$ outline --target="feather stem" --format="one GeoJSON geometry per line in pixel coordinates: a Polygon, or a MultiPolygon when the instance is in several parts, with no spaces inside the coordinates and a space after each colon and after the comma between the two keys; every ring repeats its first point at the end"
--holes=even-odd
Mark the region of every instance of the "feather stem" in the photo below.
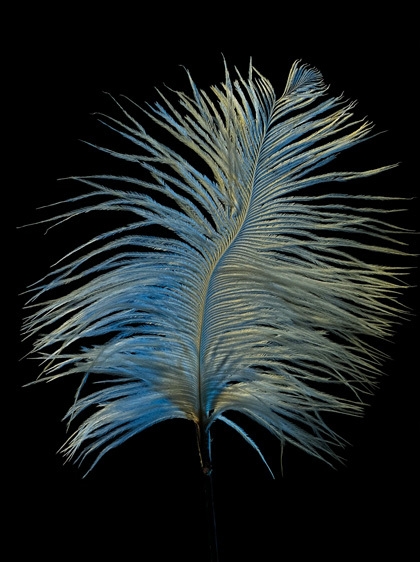
{"type": "Polygon", "coordinates": [[[197,442],[199,455],[203,478],[203,482],[205,497],[209,541],[210,553],[210,562],[219,562],[216,517],[214,499],[212,462],[211,445],[211,439],[210,428],[205,429],[202,424],[196,424],[197,442]]]}

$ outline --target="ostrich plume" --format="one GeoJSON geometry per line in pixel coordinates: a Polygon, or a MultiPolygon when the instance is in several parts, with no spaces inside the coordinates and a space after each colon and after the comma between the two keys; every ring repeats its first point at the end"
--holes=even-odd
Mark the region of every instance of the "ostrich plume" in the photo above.
{"type": "Polygon", "coordinates": [[[237,412],[262,425],[284,444],[290,443],[323,460],[338,458],[337,447],[342,441],[326,422],[330,413],[362,414],[364,394],[370,391],[381,371],[384,357],[375,342],[390,336],[402,310],[396,299],[401,286],[402,268],[377,263],[379,255],[403,254],[395,242],[401,230],[383,218],[397,198],[331,192],[332,183],[372,176],[393,166],[361,171],[335,171],[330,163],[339,153],[371,137],[372,123],[352,117],[355,104],[329,94],[319,71],[297,61],[292,67],[283,94],[277,98],[270,82],[250,66],[247,79],[237,73],[234,81],[226,68],[224,83],[208,92],[199,90],[187,71],[190,93],[160,94],[161,102],[140,111],[162,129],[165,144],[152,137],[127,109],[132,101],[116,102],[120,118],[99,118],[132,145],[131,153],[99,147],[106,153],[127,162],[127,168],[139,172],[122,176],[107,174],[74,178],[88,187],[84,193],[65,201],[64,211],[47,220],[57,224],[78,215],[100,211],[125,212],[130,221],[94,237],[62,259],[47,276],[31,287],[30,311],[23,332],[34,340],[34,353],[44,361],[41,381],[79,375],[79,387],[67,421],[80,417],[80,424],[63,447],[64,455],[81,461],[89,454],[92,467],[105,453],[150,426],[174,418],[188,419],[196,425],[203,470],[209,471],[209,429],[218,420],[235,429],[265,460],[257,444],[230,413],[237,412]],[[91,379],[99,383],[92,391],[91,379]]]}

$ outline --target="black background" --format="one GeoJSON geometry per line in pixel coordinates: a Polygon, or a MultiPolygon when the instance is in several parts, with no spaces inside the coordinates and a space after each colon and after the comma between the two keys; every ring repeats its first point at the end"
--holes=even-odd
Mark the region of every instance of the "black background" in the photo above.
{"type": "MultiPolygon", "coordinates": [[[[46,216],[34,208],[73,195],[76,186],[55,180],[66,175],[101,172],[112,164],[78,139],[99,142],[111,139],[91,113],[112,107],[105,93],[124,94],[141,104],[156,101],[155,87],[189,88],[182,65],[188,68],[201,88],[223,81],[222,52],[231,70],[235,65],[246,75],[250,55],[255,66],[282,92],[290,66],[298,58],[318,67],[336,95],[344,91],[347,97],[359,100],[359,117],[368,116],[380,130],[388,131],[342,159],[360,168],[400,161],[399,168],[355,187],[410,197],[418,195],[413,173],[415,158],[411,133],[415,126],[415,71],[410,13],[383,14],[369,20],[364,12],[344,15],[294,13],[257,5],[249,13],[211,14],[199,6],[195,12],[177,5],[169,14],[166,7],[101,12],[88,19],[84,11],[27,14],[27,31],[17,28],[16,41],[21,47],[11,63],[10,93],[18,110],[12,113],[17,140],[12,147],[16,224],[25,224],[46,216]]],[[[418,435],[418,319],[399,327],[393,344],[384,346],[393,359],[384,366],[388,376],[384,378],[363,420],[334,420],[335,428],[352,443],[345,451],[345,463],[333,469],[287,446],[281,474],[279,444],[255,425],[245,426],[262,448],[278,477],[273,481],[254,451],[227,427],[214,426],[215,498],[221,561],[303,559],[308,554],[341,561],[346,555],[363,553],[371,560],[397,547],[400,561],[415,547],[415,521],[418,502],[418,464],[416,458],[418,435]]],[[[13,433],[8,458],[11,505],[9,521],[21,538],[13,544],[16,553],[60,560],[72,553],[96,558],[117,551],[119,560],[207,560],[205,502],[192,423],[175,421],[150,429],[106,456],[84,480],[84,469],[64,464],[56,452],[66,437],[64,424],[60,421],[70,404],[77,384],[70,381],[21,388],[39,373],[37,363],[26,359],[17,363],[11,414],[13,433]]],[[[67,224],[44,235],[44,227],[17,230],[14,259],[18,294],[47,271],[49,265],[85,238],[93,219],[67,224]]],[[[412,200],[403,223],[417,229],[418,201],[412,200]]],[[[404,302],[416,310],[418,293],[416,288],[405,295],[404,302]]],[[[18,297],[16,328],[18,334],[25,297],[18,297]]],[[[17,344],[17,359],[29,350],[29,343],[17,344]]],[[[409,279],[416,284],[417,273],[409,279]]]]}

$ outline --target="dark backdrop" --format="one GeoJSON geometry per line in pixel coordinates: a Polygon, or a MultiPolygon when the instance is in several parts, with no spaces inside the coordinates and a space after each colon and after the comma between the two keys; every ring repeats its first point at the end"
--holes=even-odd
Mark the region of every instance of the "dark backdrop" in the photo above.
{"type": "MultiPolygon", "coordinates": [[[[92,114],[112,107],[105,93],[124,94],[141,104],[156,100],[155,87],[188,88],[182,65],[188,68],[199,85],[206,88],[223,80],[222,52],[231,70],[235,64],[245,75],[251,55],[255,66],[282,92],[291,63],[298,58],[318,67],[334,92],[359,100],[359,117],[367,116],[386,134],[363,145],[356,158],[355,166],[402,162],[398,169],[370,180],[380,192],[408,196],[417,196],[414,168],[416,161],[411,133],[416,128],[413,49],[409,14],[382,14],[368,21],[365,14],[306,14],[303,8],[291,14],[257,5],[246,13],[208,13],[204,6],[192,11],[179,5],[168,14],[164,5],[142,11],[117,9],[88,18],[84,11],[28,14],[28,33],[17,29],[16,42],[24,46],[12,62],[10,90],[18,109],[12,116],[18,137],[13,145],[16,225],[38,220],[36,208],[74,194],[74,185],[55,180],[66,175],[101,172],[110,163],[78,139],[101,143],[105,133],[92,114]]],[[[281,474],[279,444],[250,423],[247,429],[260,442],[278,477],[273,481],[255,453],[229,428],[214,426],[215,501],[222,562],[241,560],[299,560],[308,554],[336,560],[362,552],[371,560],[397,546],[400,552],[412,548],[414,536],[413,518],[418,502],[416,447],[418,434],[417,401],[419,387],[417,369],[418,319],[400,326],[393,343],[386,347],[393,359],[384,366],[387,373],[363,420],[336,420],[336,427],[352,444],[344,451],[345,463],[333,469],[287,446],[281,474]]],[[[84,480],[83,469],[64,464],[56,452],[67,436],[61,420],[71,402],[75,389],[71,381],[21,388],[40,372],[36,363],[26,359],[17,364],[11,413],[13,440],[5,458],[11,472],[5,491],[12,499],[9,520],[20,538],[13,544],[16,552],[60,561],[72,553],[96,559],[117,551],[117,560],[206,560],[207,543],[204,499],[193,426],[183,421],[162,424],[141,434],[106,456],[84,480]]],[[[90,218],[84,230],[69,223],[45,235],[42,226],[17,231],[14,258],[18,293],[44,274],[54,261],[85,238],[90,218]]],[[[416,228],[418,201],[410,201],[406,225],[416,228]]],[[[417,288],[404,297],[407,305],[417,307],[417,288]]],[[[18,297],[17,330],[21,320],[24,297],[18,297]]],[[[18,344],[17,358],[29,351],[28,343],[18,344]]]]}

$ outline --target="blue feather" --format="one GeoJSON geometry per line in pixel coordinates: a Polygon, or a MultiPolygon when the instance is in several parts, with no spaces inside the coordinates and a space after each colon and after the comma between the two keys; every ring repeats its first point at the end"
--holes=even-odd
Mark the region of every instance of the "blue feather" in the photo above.
{"type": "MultiPolygon", "coordinates": [[[[218,419],[236,430],[263,457],[257,445],[228,414],[235,410],[265,427],[284,444],[289,442],[320,458],[338,458],[336,446],[343,443],[323,419],[324,412],[362,414],[363,394],[370,391],[380,373],[384,355],[370,342],[389,337],[403,309],[397,303],[403,269],[374,263],[376,253],[404,254],[395,241],[402,231],[383,220],[385,200],[393,205],[397,198],[310,191],[311,185],[369,177],[394,166],[354,172],[318,171],[343,151],[371,137],[372,124],[353,119],[354,103],[330,96],[319,71],[298,62],[293,65],[283,94],[277,99],[271,83],[250,66],[247,80],[239,74],[233,83],[226,68],[224,85],[200,92],[188,73],[191,94],[177,92],[177,107],[161,94],[162,101],[144,112],[202,163],[199,170],[172,147],[154,139],[120,103],[121,119],[102,118],[107,125],[133,144],[132,154],[99,148],[108,154],[141,167],[148,173],[129,176],[100,175],[74,178],[89,188],[87,193],[64,202],[72,207],[51,219],[54,225],[81,214],[99,211],[129,211],[132,221],[92,239],[61,260],[51,273],[34,286],[30,305],[36,307],[25,323],[25,334],[35,338],[34,351],[45,363],[41,381],[79,374],[83,378],[67,420],[89,413],[62,449],[69,458],[94,454],[93,465],[112,448],[154,424],[177,417],[195,422],[202,447],[209,447],[209,430],[218,419]],[[91,376],[106,383],[99,390],[82,395],[91,376]]],[[[206,451],[202,449],[203,469],[207,469],[206,451]]]]}

